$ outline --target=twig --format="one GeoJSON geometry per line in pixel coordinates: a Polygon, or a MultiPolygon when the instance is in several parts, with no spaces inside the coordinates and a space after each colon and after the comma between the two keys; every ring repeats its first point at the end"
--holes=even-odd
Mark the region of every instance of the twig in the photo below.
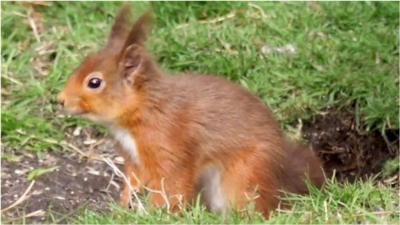
{"type": "Polygon", "coordinates": [[[107,185],[105,190],[108,191],[113,181],[115,175],[114,174],[113,172],[111,175],[110,181],[109,179],[108,185],[107,185]]]}
{"type": "Polygon", "coordinates": [[[164,176],[161,180],[161,194],[163,197],[167,205],[167,209],[168,211],[170,210],[170,206],[171,206],[168,198],[167,193],[166,194],[164,183],[165,179],[164,176]]]}
{"type": "Polygon", "coordinates": [[[19,220],[31,217],[36,217],[43,216],[45,215],[45,211],[42,209],[38,210],[37,210],[33,212],[29,213],[26,215],[19,217],[14,218],[10,218],[8,219],[7,217],[7,223],[9,223],[10,222],[19,220]]]}
{"type": "MultiPolygon", "coordinates": [[[[236,16],[236,11],[234,11],[224,16],[218,17],[208,20],[201,20],[196,23],[203,24],[213,24],[221,22],[225,20],[230,19],[236,16]]],[[[177,26],[176,25],[176,29],[180,29],[186,27],[190,25],[190,23],[184,23],[186,24],[181,24],[177,26]]]]}
{"type": "MultiPolygon", "coordinates": [[[[122,177],[124,181],[128,186],[130,193],[134,195],[134,197],[137,202],[140,211],[143,212],[147,213],[143,204],[138,196],[136,192],[131,185],[131,184],[130,180],[126,177],[124,173],[120,171],[120,169],[109,159],[102,156],[98,157],[97,156],[93,156],[89,158],[96,160],[105,162],[105,163],[113,169],[114,174],[120,177],[122,177]]],[[[72,150],[77,152],[85,157],[89,157],[89,155],[81,151],[80,149],[70,143],[64,142],[61,144],[72,150]]],[[[132,199],[130,197],[130,204],[133,205],[132,199]]]]}
{"type": "MultiPolygon", "coordinates": [[[[127,177],[115,164],[111,159],[103,157],[96,157],[95,160],[100,160],[104,162],[110,166],[113,170],[116,175],[123,178],[124,182],[127,184],[130,191],[133,195],[135,199],[139,206],[139,210],[144,211],[142,212],[148,213],[145,209],[144,205],[141,201],[137,194],[137,190],[132,187],[131,185],[130,178],[127,177]]],[[[147,191],[151,193],[160,194],[164,200],[168,211],[171,209],[171,203],[170,203],[168,195],[165,189],[165,179],[164,177],[161,179],[160,190],[153,189],[142,184],[142,183],[135,173],[131,173],[132,176],[139,185],[139,187],[140,187],[147,191]]],[[[182,201],[182,197],[180,196],[176,196],[178,199],[178,201],[181,205],[182,201]]],[[[130,197],[130,204],[133,205],[132,199],[130,197]]],[[[112,180],[109,181],[112,182],[112,180]]]]}
{"type": "Polygon", "coordinates": [[[41,42],[37,27],[37,26],[33,18],[32,17],[33,10],[32,8],[28,11],[28,15],[27,18],[30,25],[32,29],[33,33],[35,37],[38,42],[41,42]]]}
{"type": "MultiPolygon", "coordinates": [[[[144,205],[137,194],[137,190],[134,189],[131,185],[130,179],[119,169],[111,159],[101,156],[100,157],[96,156],[92,156],[89,158],[96,160],[105,162],[105,163],[113,169],[114,174],[118,176],[119,177],[123,178],[124,182],[127,184],[130,191],[133,195],[139,207],[139,210],[143,212],[148,213],[145,209],[144,205]]],[[[160,194],[163,198],[166,204],[168,210],[170,209],[171,205],[168,198],[167,194],[165,190],[164,178],[161,179],[161,190],[156,190],[143,185],[140,180],[136,175],[137,174],[132,173],[133,177],[138,184],[146,190],[150,192],[160,194]]],[[[64,142],[61,144],[72,150],[77,152],[85,157],[89,157],[89,155],[81,151],[80,149],[70,143],[64,142]]],[[[133,205],[132,199],[130,197],[130,204],[133,205]]]]}
{"type": "Polygon", "coordinates": [[[93,145],[92,143],[89,147],[89,153],[87,154],[91,155],[93,150],[94,150],[94,148],[104,143],[105,141],[106,140],[102,139],[98,141],[96,141],[93,145]]]}
{"type": "MultiPolygon", "coordinates": [[[[129,190],[134,196],[135,200],[136,200],[139,207],[140,212],[144,212],[144,213],[148,214],[143,204],[138,196],[136,192],[136,190],[134,190],[129,179],[126,177],[124,173],[120,171],[120,170],[110,159],[103,157],[101,157],[104,162],[111,167],[116,175],[123,178],[126,184],[127,185],[128,185],[129,190]]],[[[130,200],[131,205],[133,205],[132,202],[131,197],[130,200]]]]}
{"type": "Polygon", "coordinates": [[[17,12],[12,12],[12,14],[13,14],[20,17],[26,18],[27,16],[21,13],[17,12]]]}
{"type": "Polygon", "coordinates": [[[143,185],[142,186],[144,189],[148,191],[153,193],[160,194],[164,200],[166,204],[168,212],[170,209],[171,205],[168,198],[167,194],[165,190],[164,183],[165,178],[163,177],[161,180],[161,190],[158,190],[152,189],[143,185]]]}
{"type": "Polygon", "coordinates": [[[34,217],[43,216],[45,215],[45,211],[42,209],[38,210],[37,210],[33,212],[29,213],[22,218],[25,218],[34,217]]]}
{"type": "Polygon", "coordinates": [[[165,190],[164,183],[165,178],[163,177],[161,180],[161,190],[158,190],[150,188],[142,184],[141,185],[140,179],[135,175],[137,174],[132,173],[132,174],[134,178],[140,185],[142,187],[146,190],[152,193],[160,194],[164,200],[167,206],[167,210],[169,210],[171,205],[169,201],[168,196],[165,190]]]}
{"type": "Polygon", "coordinates": [[[9,75],[3,74],[2,73],[2,77],[18,85],[22,85],[23,84],[19,81],[13,78],[8,76],[9,75]]]}
{"type": "MultiPolygon", "coordinates": [[[[295,211],[286,209],[278,208],[275,210],[278,212],[286,213],[289,214],[290,213],[291,214],[295,211]]],[[[301,213],[305,213],[303,212],[298,212],[301,213]]]]}
{"type": "Polygon", "coordinates": [[[35,180],[33,180],[28,187],[21,197],[18,199],[12,204],[4,209],[0,210],[1,213],[5,213],[3,212],[10,210],[12,208],[13,208],[21,203],[30,197],[31,196],[27,196],[30,191],[35,183],[35,180]]]}
{"type": "Polygon", "coordinates": [[[85,157],[88,157],[88,154],[85,153],[80,150],[80,149],[73,145],[67,142],[62,142],[61,145],[62,145],[69,148],[70,149],[77,152],[78,153],[85,157]]]}
{"type": "Polygon", "coordinates": [[[259,6],[255,4],[251,3],[247,4],[251,7],[252,7],[258,10],[263,18],[266,18],[267,17],[263,9],[259,6]]]}

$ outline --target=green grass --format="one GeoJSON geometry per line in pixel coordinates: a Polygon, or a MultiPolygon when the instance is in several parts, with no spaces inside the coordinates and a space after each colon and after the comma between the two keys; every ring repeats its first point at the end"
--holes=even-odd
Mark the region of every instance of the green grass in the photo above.
{"type": "Polygon", "coordinates": [[[134,213],[130,210],[123,209],[117,206],[112,207],[111,213],[97,213],[87,209],[83,209],[80,216],[69,221],[70,223],[89,224],[114,224],[135,223],[158,224],[174,223],[193,224],[216,224],[220,223],[233,224],[265,223],[272,224],[322,224],[367,223],[376,223],[380,224],[389,223],[400,223],[399,217],[398,198],[393,190],[384,186],[380,187],[375,186],[371,180],[366,182],[356,182],[352,184],[339,184],[336,182],[330,182],[327,186],[325,190],[320,190],[312,189],[311,196],[304,196],[292,195],[285,198],[294,204],[291,209],[274,212],[270,220],[266,221],[262,219],[261,215],[256,213],[250,209],[243,212],[234,212],[225,217],[216,215],[208,212],[200,205],[196,205],[189,210],[186,210],[179,214],[168,213],[167,209],[149,209],[149,214],[141,213],[134,213]]]}
{"type": "MultiPolygon", "coordinates": [[[[370,130],[398,129],[399,105],[398,87],[399,83],[399,52],[398,43],[399,17],[398,4],[393,2],[299,3],[270,2],[258,3],[209,3],[201,2],[189,3],[183,2],[171,3],[152,3],[157,20],[148,46],[163,67],[169,72],[180,72],[189,71],[224,76],[243,85],[259,96],[270,106],[285,129],[295,126],[298,119],[306,120],[328,109],[354,108],[360,128],[370,130]],[[276,53],[264,55],[261,50],[264,46],[281,47],[290,44],[296,48],[296,54],[282,54],[276,53]],[[214,18],[222,20],[214,24],[214,18]]],[[[59,2],[46,6],[36,7],[36,11],[42,14],[45,30],[38,43],[26,19],[27,8],[18,3],[1,2],[2,40],[2,85],[2,145],[22,151],[40,152],[63,149],[64,130],[69,127],[93,125],[81,119],[59,117],[55,99],[70,74],[87,53],[95,51],[104,43],[114,16],[122,4],[107,2],[88,3],[78,2],[59,2]],[[41,63],[47,65],[48,73],[41,74],[35,69],[41,63]],[[53,51],[41,55],[40,50],[47,48],[53,51]]],[[[368,182],[345,185],[334,183],[324,191],[315,191],[311,197],[298,197],[292,201],[296,204],[293,213],[280,213],[271,219],[271,223],[343,223],[395,221],[393,216],[376,217],[371,212],[378,210],[368,204],[375,203],[385,211],[398,210],[398,205],[390,201],[396,197],[393,190],[374,186],[368,182]],[[384,200],[372,200],[375,193],[379,193],[384,200]],[[342,195],[349,192],[358,197],[342,195]],[[352,218],[352,214],[361,215],[352,218]]],[[[109,214],[102,216],[89,211],[77,220],[82,223],[147,222],[216,223],[222,219],[197,209],[178,216],[162,214],[168,219],[158,221],[161,211],[157,211],[149,218],[118,209],[109,214]]],[[[263,222],[258,218],[239,218],[228,222],[235,223],[263,222]]],[[[136,11],[145,11],[148,3],[134,3],[136,11]]]]}
{"type": "MultiPolygon", "coordinates": [[[[215,3],[154,3],[153,7],[158,20],[148,46],[165,69],[176,72],[191,71],[224,76],[242,84],[261,97],[274,111],[278,119],[285,125],[293,124],[299,119],[307,119],[328,108],[352,107],[361,121],[360,125],[370,129],[398,128],[398,46],[398,11],[395,3],[325,3],[315,7],[302,3],[259,3],[255,6],[249,3],[215,3]],[[260,50],[264,45],[280,46],[291,44],[298,50],[295,55],[279,54],[263,55],[260,50]],[[224,17],[230,13],[235,13],[234,17],[228,18],[219,23],[200,23],[201,20],[224,17]]],[[[43,14],[46,31],[39,42],[35,39],[25,17],[27,9],[18,4],[2,3],[2,79],[3,99],[2,108],[3,140],[13,146],[18,146],[18,130],[37,137],[35,141],[51,138],[57,140],[62,140],[62,128],[76,124],[78,120],[74,119],[65,120],[55,117],[55,97],[72,71],[87,53],[96,51],[105,40],[112,22],[113,16],[121,5],[117,3],[55,3],[48,7],[38,7],[38,11],[43,14]],[[33,67],[35,60],[49,63],[49,73],[43,76],[38,74],[33,67]],[[37,49],[47,45],[55,50],[51,54],[37,55],[37,49]]],[[[53,147],[46,144],[32,144],[34,150],[45,150],[53,147]]],[[[141,3],[137,8],[143,10],[147,4],[141,3]]]]}

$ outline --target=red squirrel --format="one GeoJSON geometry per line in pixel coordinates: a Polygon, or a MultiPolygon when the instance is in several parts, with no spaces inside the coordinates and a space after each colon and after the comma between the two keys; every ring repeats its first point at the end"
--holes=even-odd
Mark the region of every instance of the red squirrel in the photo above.
{"type": "MultiPolygon", "coordinates": [[[[125,174],[130,180],[131,186],[141,191],[143,186],[157,190],[163,189],[168,198],[158,193],[149,193],[150,202],[156,206],[164,206],[168,202],[172,208],[177,208],[182,202],[190,204],[200,196],[202,201],[211,212],[224,213],[231,209],[242,209],[250,202],[254,202],[256,209],[266,217],[278,206],[282,191],[304,194],[308,192],[305,182],[307,177],[315,186],[320,187],[325,182],[320,161],[310,149],[294,144],[287,140],[271,112],[261,100],[239,85],[217,76],[187,74],[179,75],[169,75],[162,71],[144,46],[153,17],[151,13],[143,14],[132,27],[129,23],[130,8],[126,5],[117,16],[106,46],[96,53],[88,56],[69,79],[64,90],[59,94],[58,99],[65,109],[73,114],[82,116],[103,124],[109,128],[119,142],[121,155],[125,158],[125,174]]],[[[127,207],[131,198],[129,188],[126,184],[121,196],[121,203],[127,207]]]]}

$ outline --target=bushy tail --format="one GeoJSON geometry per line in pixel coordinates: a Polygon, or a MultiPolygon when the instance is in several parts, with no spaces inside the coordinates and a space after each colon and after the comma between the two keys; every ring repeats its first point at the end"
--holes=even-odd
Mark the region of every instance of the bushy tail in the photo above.
{"type": "Polygon", "coordinates": [[[307,180],[317,187],[321,187],[324,183],[325,179],[321,161],[312,150],[304,146],[288,142],[287,142],[286,146],[286,150],[287,156],[283,166],[283,172],[282,181],[283,187],[285,191],[300,194],[304,194],[308,193],[308,189],[306,184],[307,180]]]}

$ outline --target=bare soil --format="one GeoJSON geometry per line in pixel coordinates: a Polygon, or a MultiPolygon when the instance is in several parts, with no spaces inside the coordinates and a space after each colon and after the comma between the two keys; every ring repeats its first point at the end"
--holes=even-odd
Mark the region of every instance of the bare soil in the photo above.
{"type": "Polygon", "coordinates": [[[304,124],[302,130],[303,136],[312,146],[324,163],[325,171],[330,175],[334,173],[337,179],[343,181],[353,181],[358,178],[364,179],[369,177],[384,178],[379,176],[385,161],[399,155],[399,130],[386,130],[385,137],[378,131],[367,132],[361,128],[357,127],[356,119],[353,112],[343,111],[341,112],[330,112],[323,114],[304,124]]]}
{"type": "MultiPolygon", "coordinates": [[[[28,194],[27,199],[17,206],[7,211],[2,213],[3,223],[22,223],[24,218],[26,223],[66,223],[64,219],[70,217],[81,208],[85,207],[100,211],[108,211],[110,203],[117,201],[122,185],[122,181],[104,161],[95,160],[91,156],[102,156],[111,159],[118,165],[122,165],[121,158],[114,154],[114,141],[100,134],[91,128],[73,130],[68,130],[66,134],[68,143],[85,152],[86,156],[74,151],[50,151],[44,154],[38,155],[31,154],[21,150],[2,147],[2,152],[23,156],[21,161],[14,163],[2,159],[1,172],[1,205],[3,209],[9,206],[19,199],[31,183],[26,179],[30,171],[36,168],[47,168],[57,166],[56,170],[39,177],[28,194]],[[52,214],[57,215],[56,220],[51,219],[52,214]]],[[[330,112],[319,116],[303,125],[302,132],[304,137],[313,147],[323,161],[326,170],[330,175],[335,169],[338,180],[352,180],[356,178],[376,175],[380,171],[385,160],[399,155],[399,130],[387,130],[386,141],[379,132],[366,133],[358,130],[355,122],[354,113],[348,112],[330,112]]]]}
{"type": "Polygon", "coordinates": [[[98,137],[92,138],[94,132],[90,128],[82,131],[80,135],[67,135],[74,146],[87,153],[88,157],[84,156],[78,152],[70,151],[63,152],[59,151],[50,151],[43,154],[36,155],[14,149],[2,148],[2,153],[11,153],[24,158],[19,162],[9,162],[6,160],[2,160],[1,171],[1,205],[3,209],[9,206],[18,200],[32,182],[27,180],[28,173],[34,169],[57,167],[55,171],[47,173],[37,178],[25,201],[2,214],[3,223],[21,223],[23,218],[29,223],[65,223],[64,219],[70,216],[83,207],[87,207],[94,210],[104,211],[110,207],[110,203],[116,203],[122,186],[122,182],[121,178],[116,177],[112,169],[104,162],[97,159],[99,155],[112,159],[115,164],[121,167],[121,158],[115,155],[114,146],[114,141],[108,138],[98,137]],[[50,214],[56,215],[57,220],[53,221],[50,214]]]}

